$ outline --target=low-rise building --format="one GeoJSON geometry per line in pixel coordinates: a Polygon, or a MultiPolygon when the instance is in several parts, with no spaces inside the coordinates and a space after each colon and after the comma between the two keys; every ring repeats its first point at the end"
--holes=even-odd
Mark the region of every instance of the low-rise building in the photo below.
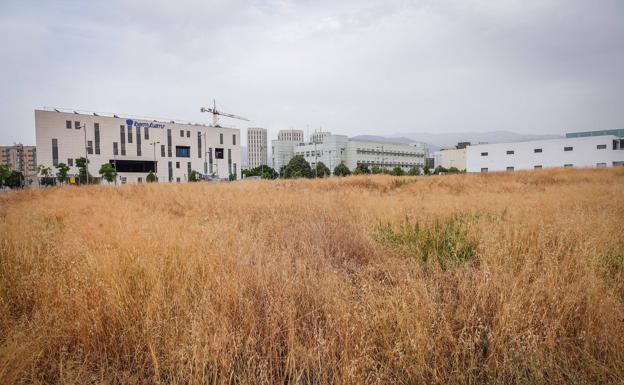
{"type": "Polygon", "coordinates": [[[120,182],[125,183],[144,182],[149,172],[154,172],[160,182],[182,182],[188,180],[191,169],[203,175],[213,175],[224,179],[233,174],[240,179],[241,169],[240,130],[232,128],[218,127],[197,123],[113,115],[91,112],[79,112],[56,109],[35,110],[35,122],[38,162],[55,170],[59,163],[64,163],[70,167],[69,175],[77,175],[76,158],[87,157],[89,161],[88,168],[90,175],[97,176],[101,165],[109,163],[116,168],[120,182]]]}
{"type": "Polygon", "coordinates": [[[466,170],[466,148],[470,145],[463,145],[463,142],[461,148],[457,148],[451,149],[443,149],[434,153],[434,168],[441,167],[448,169],[454,167],[461,171],[466,170]]]}

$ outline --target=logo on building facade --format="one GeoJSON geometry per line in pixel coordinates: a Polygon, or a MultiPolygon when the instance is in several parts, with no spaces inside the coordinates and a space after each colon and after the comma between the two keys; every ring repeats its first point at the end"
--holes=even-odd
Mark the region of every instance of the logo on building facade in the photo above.
{"type": "Polygon", "coordinates": [[[164,123],[150,122],[143,122],[135,121],[131,119],[127,119],[126,122],[127,125],[130,126],[146,128],[157,128],[162,129],[166,128],[164,123]]]}

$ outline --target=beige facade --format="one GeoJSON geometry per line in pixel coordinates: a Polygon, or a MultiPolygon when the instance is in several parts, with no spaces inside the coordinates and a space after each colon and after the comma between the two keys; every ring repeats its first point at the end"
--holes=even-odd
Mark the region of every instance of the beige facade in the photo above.
{"type": "Polygon", "coordinates": [[[26,146],[20,143],[9,146],[0,146],[0,164],[8,165],[13,170],[22,172],[25,175],[35,175],[37,172],[37,165],[36,146],[26,146]]]}
{"type": "Polygon", "coordinates": [[[89,173],[97,178],[101,164],[110,163],[117,167],[119,183],[143,182],[150,171],[155,169],[159,182],[182,182],[187,180],[191,169],[201,174],[227,178],[233,173],[240,179],[241,171],[240,129],[216,127],[198,123],[171,121],[161,121],[145,118],[111,116],[95,113],[77,113],[55,110],[35,110],[35,119],[38,163],[52,168],[53,172],[59,163],[66,163],[70,168],[69,175],[78,175],[75,159],[86,156],[89,160],[89,173]]]}
{"type": "Polygon", "coordinates": [[[283,141],[287,141],[300,143],[304,141],[304,134],[302,130],[288,129],[290,130],[280,130],[278,133],[278,139],[276,140],[283,141]]]}
{"type": "Polygon", "coordinates": [[[248,128],[247,133],[248,168],[253,168],[264,165],[268,165],[267,160],[267,130],[263,128],[248,128]]]}
{"type": "Polygon", "coordinates": [[[444,149],[439,151],[434,154],[435,163],[435,167],[441,166],[447,169],[453,167],[457,168],[458,170],[462,171],[466,170],[467,165],[466,160],[466,147],[461,149],[444,149]]]}

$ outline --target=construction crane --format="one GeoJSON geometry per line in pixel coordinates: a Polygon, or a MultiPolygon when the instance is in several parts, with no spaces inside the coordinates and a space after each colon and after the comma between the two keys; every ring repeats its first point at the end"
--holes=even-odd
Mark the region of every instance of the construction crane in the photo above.
{"type": "Polygon", "coordinates": [[[250,121],[249,119],[239,116],[219,111],[216,108],[216,100],[213,100],[213,108],[211,108],[201,107],[200,111],[203,112],[207,112],[212,114],[213,116],[213,126],[217,127],[221,127],[218,124],[218,117],[221,116],[237,119],[246,121],[250,121]]]}

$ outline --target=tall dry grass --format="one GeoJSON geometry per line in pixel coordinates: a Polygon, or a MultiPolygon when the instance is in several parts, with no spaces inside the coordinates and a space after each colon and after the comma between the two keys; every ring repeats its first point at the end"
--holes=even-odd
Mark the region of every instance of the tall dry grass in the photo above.
{"type": "Polygon", "coordinates": [[[603,384],[624,382],[624,169],[614,170],[561,170],[521,173],[405,178],[406,183],[384,176],[308,181],[256,181],[219,184],[100,186],[24,191],[0,195],[0,383],[119,384],[152,383],[175,384],[272,384],[279,383],[350,384],[603,384]]]}

